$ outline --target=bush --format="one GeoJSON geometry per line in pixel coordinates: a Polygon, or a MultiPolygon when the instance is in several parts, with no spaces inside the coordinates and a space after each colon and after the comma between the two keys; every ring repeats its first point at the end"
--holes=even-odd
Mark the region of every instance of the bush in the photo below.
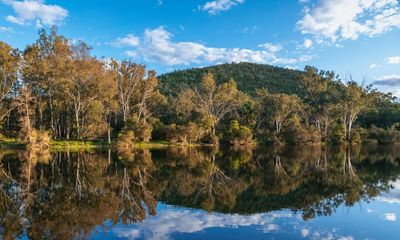
{"type": "Polygon", "coordinates": [[[332,131],[329,136],[329,140],[330,142],[338,144],[344,142],[345,140],[345,129],[343,125],[341,124],[336,124],[332,130],[332,131]]]}
{"type": "Polygon", "coordinates": [[[319,130],[317,129],[313,126],[304,127],[301,123],[299,119],[295,114],[291,119],[289,119],[286,125],[285,130],[281,133],[282,137],[286,143],[295,144],[316,144],[321,143],[322,137],[319,130]]]}
{"type": "Polygon", "coordinates": [[[128,120],[126,125],[125,130],[129,131],[133,131],[135,135],[135,137],[134,141],[147,143],[151,141],[152,133],[153,129],[152,125],[148,122],[146,122],[140,121],[136,115],[132,115],[128,120]]]}
{"type": "Polygon", "coordinates": [[[172,143],[189,144],[199,143],[202,138],[203,138],[205,131],[202,127],[199,126],[195,123],[190,122],[186,125],[179,125],[173,124],[162,127],[162,129],[158,129],[159,135],[163,136],[165,139],[172,143]]]}
{"type": "Polygon", "coordinates": [[[186,142],[190,144],[196,143],[203,138],[205,132],[203,128],[200,127],[196,124],[191,122],[188,124],[183,126],[179,126],[178,129],[178,133],[180,136],[182,142],[186,142]]]}
{"type": "Polygon", "coordinates": [[[32,129],[29,133],[26,131],[21,131],[19,139],[19,143],[26,144],[29,148],[44,149],[48,149],[50,145],[51,135],[49,131],[40,130],[32,129]],[[24,135],[21,134],[23,133],[24,135]]]}
{"type": "Polygon", "coordinates": [[[368,139],[371,140],[375,140],[379,143],[386,144],[399,142],[400,140],[400,132],[398,129],[398,125],[396,124],[387,130],[373,126],[369,129],[368,134],[368,139]]]}
{"type": "Polygon", "coordinates": [[[350,140],[352,144],[353,143],[358,144],[362,142],[362,138],[359,130],[355,130],[351,132],[350,140]]]}
{"type": "Polygon", "coordinates": [[[253,135],[251,129],[245,126],[241,126],[239,122],[236,120],[232,120],[230,124],[228,129],[225,131],[223,141],[235,146],[248,145],[252,144],[253,142],[253,135]]]}
{"type": "Polygon", "coordinates": [[[133,145],[135,141],[135,135],[133,131],[126,130],[126,131],[121,132],[118,134],[117,143],[117,147],[120,148],[133,147],[133,145]]]}
{"type": "Polygon", "coordinates": [[[202,143],[203,142],[207,144],[215,145],[215,146],[219,145],[220,140],[218,136],[216,134],[212,133],[208,134],[202,139],[202,143]]]}

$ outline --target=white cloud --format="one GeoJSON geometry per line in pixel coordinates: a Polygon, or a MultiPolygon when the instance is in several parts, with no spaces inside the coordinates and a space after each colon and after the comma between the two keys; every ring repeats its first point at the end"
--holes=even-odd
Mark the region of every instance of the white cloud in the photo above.
{"type": "MultiPolygon", "coordinates": [[[[228,231],[232,228],[238,228],[252,226],[257,231],[265,233],[278,233],[283,235],[288,234],[294,239],[302,237],[309,239],[333,239],[350,240],[355,239],[350,236],[342,235],[338,229],[321,227],[313,230],[311,225],[301,219],[301,216],[287,211],[278,211],[248,215],[213,213],[209,213],[199,210],[187,210],[166,206],[166,208],[160,209],[156,216],[149,216],[145,221],[130,225],[128,227],[120,226],[112,228],[112,234],[120,238],[158,240],[163,240],[172,239],[172,236],[186,236],[181,234],[189,234],[205,232],[209,229],[224,228],[228,231]]],[[[201,236],[207,236],[206,234],[201,236]]]]}
{"type": "Polygon", "coordinates": [[[133,239],[140,237],[147,239],[156,239],[161,240],[170,239],[170,235],[174,233],[193,233],[202,231],[208,228],[227,227],[235,227],[255,225],[265,226],[265,228],[277,228],[277,226],[271,223],[275,218],[269,214],[256,214],[247,216],[243,216],[236,214],[228,215],[230,214],[211,214],[201,211],[177,210],[165,210],[159,212],[156,217],[149,218],[147,221],[136,224],[132,229],[115,229],[117,236],[126,238],[129,237],[133,239]]]}
{"type": "Polygon", "coordinates": [[[49,25],[56,25],[62,22],[68,15],[68,11],[65,9],[57,5],[48,5],[43,2],[45,1],[37,0],[27,0],[21,1],[7,0],[3,0],[3,2],[11,7],[17,15],[10,15],[6,17],[6,20],[14,24],[23,25],[35,23],[36,26],[40,27],[43,25],[51,26],[49,25]]]}
{"type": "Polygon", "coordinates": [[[125,52],[128,56],[142,60],[146,62],[151,62],[167,66],[196,64],[200,65],[236,62],[250,62],[268,64],[293,64],[305,62],[310,60],[311,56],[306,55],[293,58],[279,57],[276,55],[277,45],[272,49],[273,51],[265,49],[256,50],[241,48],[219,48],[209,47],[203,44],[194,42],[176,42],[172,41],[172,34],[163,27],[161,27],[154,29],[146,29],[142,38],[137,41],[138,45],[125,52]]]}
{"type": "Polygon", "coordinates": [[[385,220],[390,221],[396,221],[397,219],[396,214],[394,213],[385,213],[384,216],[385,220]]]}
{"type": "Polygon", "coordinates": [[[263,232],[266,233],[275,232],[279,230],[279,226],[276,224],[275,224],[269,223],[271,224],[266,224],[263,228],[263,232]]]}
{"type": "Polygon", "coordinates": [[[215,0],[213,1],[207,2],[202,6],[200,6],[201,9],[208,12],[208,13],[212,15],[216,15],[223,11],[226,11],[237,5],[242,4],[246,1],[244,0],[215,0]]]}
{"type": "Polygon", "coordinates": [[[386,58],[386,62],[389,64],[400,64],[400,56],[392,56],[394,57],[390,57],[386,58]]]}
{"type": "Polygon", "coordinates": [[[12,29],[13,28],[9,27],[0,26],[0,32],[10,32],[12,29]]]}
{"type": "Polygon", "coordinates": [[[304,47],[308,49],[308,48],[312,47],[313,43],[313,41],[309,39],[305,39],[303,45],[304,47]]]}
{"type": "Polygon", "coordinates": [[[351,236],[343,236],[339,238],[337,239],[339,240],[353,240],[355,239],[351,236]]]}
{"type": "MultiPolygon", "coordinates": [[[[376,86],[383,92],[389,92],[393,94],[394,96],[399,97],[400,97],[400,75],[394,74],[390,75],[388,75],[377,78],[372,84],[376,86]]],[[[390,195],[387,195],[387,200],[392,197],[390,195]]],[[[380,197],[382,200],[384,195],[386,194],[382,194],[382,197],[380,197]]],[[[400,197],[397,198],[400,199],[400,197]]]]}
{"type": "Polygon", "coordinates": [[[140,39],[132,34],[128,34],[124,37],[118,38],[112,43],[113,46],[118,47],[135,47],[139,45],[140,41],[140,39]]]}
{"type": "Polygon", "coordinates": [[[274,52],[278,52],[283,49],[282,45],[279,44],[266,43],[262,44],[258,45],[258,46],[267,50],[267,51],[274,52]]]}
{"type": "MultiPolygon", "coordinates": [[[[383,192],[378,198],[379,201],[386,202],[392,204],[400,204],[400,180],[397,180],[390,183],[393,188],[388,192],[383,192]]],[[[392,75],[394,79],[398,78],[399,86],[400,84],[400,75],[392,75]]]]}
{"type": "Polygon", "coordinates": [[[392,75],[383,76],[379,78],[375,81],[373,83],[374,85],[381,86],[389,86],[393,87],[398,86],[396,87],[400,86],[400,75],[394,74],[392,75]]]}
{"type": "Polygon", "coordinates": [[[370,69],[374,69],[380,67],[380,65],[376,64],[370,64],[369,67],[370,69]]]}
{"type": "Polygon", "coordinates": [[[255,26],[246,27],[242,28],[241,31],[243,34],[247,34],[249,33],[253,34],[262,29],[259,25],[253,25],[255,26]]]}
{"type": "Polygon", "coordinates": [[[308,237],[310,233],[310,230],[304,228],[302,229],[301,229],[300,233],[301,231],[301,236],[304,238],[308,237]]]}
{"type": "Polygon", "coordinates": [[[398,0],[319,0],[314,6],[304,8],[304,16],[297,24],[298,29],[304,34],[308,34],[312,35],[317,39],[322,42],[326,40],[329,42],[335,42],[348,39],[356,39],[361,35],[365,35],[370,37],[390,31],[391,29],[400,27],[400,8],[398,0]]]}

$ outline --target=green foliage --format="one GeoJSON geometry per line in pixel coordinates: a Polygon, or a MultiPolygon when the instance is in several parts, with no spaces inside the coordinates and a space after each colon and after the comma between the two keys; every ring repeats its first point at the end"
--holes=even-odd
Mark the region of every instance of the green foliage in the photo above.
{"type": "Polygon", "coordinates": [[[223,140],[228,143],[235,146],[249,145],[253,143],[253,135],[251,129],[245,126],[241,126],[239,122],[236,120],[232,120],[230,124],[228,129],[224,132],[224,138],[223,140]]]}
{"type": "Polygon", "coordinates": [[[287,143],[294,144],[298,144],[302,145],[307,144],[316,144],[321,143],[321,134],[314,126],[304,127],[299,118],[297,115],[293,115],[287,122],[284,130],[281,135],[282,135],[282,139],[287,143]]]}
{"type": "Polygon", "coordinates": [[[135,140],[136,140],[134,131],[128,130],[124,130],[126,131],[123,131],[118,134],[117,143],[117,147],[120,148],[129,148],[133,147],[135,140]]]}
{"type": "Polygon", "coordinates": [[[200,143],[200,140],[204,137],[206,132],[204,128],[203,128],[197,124],[192,122],[188,122],[190,123],[184,125],[180,125],[172,124],[161,127],[158,131],[162,138],[165,139],[174,144],[180,144],[185,145],[189,144],[189,145],[193,144],[200,143]]]}
{"type": "Polygon", "coordinates": [[[269,65],[264,65],[249,63],[231,63],[202,68],[196,68],[164,74],[159,77],[161,92],[166,95],[177,93],[188,86],[198,86],[199,81],[206,73],[213,73],[218,83],[225,83],[233,79],[237,82],[238,89],[252,96],[256,96],[256,89],[267,89],[272,93],[276,93],[297,94],[303,97],[303,92],[300,87],[299,80],[302,72],[300,71],[277,67],[269,65]]]}
{"type": "Polygon", "coordinates": [[[377,141],[379,143],[385,144],[396,143],[400,142],[400,133],[399,124],[394,124],[394,125],[386,130],[382,128],[379,128],[373,125],[368,131],[368,139],[377,141]]]}
{"type": "Polygon", "coordinates": [[[352,131],[350,141],[351,139],[351,143],[358,144],[362,142],[361,131],[360,129],[356,129],[355,131],[352,131]]]}
{"type": "Polygon", "coordinates": [[[146,122],[140,121],[137,115],[133,114],[128,120],[125,128],[130,131],[134,132],[135,134],[135,141],[147,143],[150,142],[152,135],[153,128],[150,122],[146,122]]]}
{"type": "Polygon", "coordinates": [[[333,128],[331,133],[330,136],[329,141],[336,144],[341,143],[345,141],[345,126],[344,128],[343,124],[335,124],[334,128],[333,128]]]}

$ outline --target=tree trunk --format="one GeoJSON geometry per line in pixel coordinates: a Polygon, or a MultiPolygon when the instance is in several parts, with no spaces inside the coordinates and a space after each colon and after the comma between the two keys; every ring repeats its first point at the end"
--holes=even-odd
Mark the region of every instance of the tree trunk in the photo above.
{"type": "Polygon", "coordinates": [[[77,134],[77,138],[80,139],[80,130],[79,117],[79,113],[76,109],[75,114],[75,121],[77,134]]]}
{"type": "Polygon", "coordinates": [[[109,124],[108,129],[108,143],[110,146],[111,142],[111,128],[109,124]]]}

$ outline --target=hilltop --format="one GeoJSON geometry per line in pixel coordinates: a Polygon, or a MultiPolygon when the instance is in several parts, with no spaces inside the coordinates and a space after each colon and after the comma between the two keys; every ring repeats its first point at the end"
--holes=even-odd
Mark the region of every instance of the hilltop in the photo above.
{"type": "Polygon", "coordinates": [[[188,86],[196,86],[200,81],[203,75],[210,72],[214,74],[216,80],[219,84],[229,81],[231,78],[237,82],[238,89],[253,96],[257,89],[267,88],[270,93],[281,93],[303,95],[301,91],[299,82],[302,71],[268,65],[251,63],[233,63],[229,64],[224,64],[200,68],[195,68],[184,70],[179,70],[158,76],[161,92],[167,95],[176,93],[179,90],[188,86]]]}

